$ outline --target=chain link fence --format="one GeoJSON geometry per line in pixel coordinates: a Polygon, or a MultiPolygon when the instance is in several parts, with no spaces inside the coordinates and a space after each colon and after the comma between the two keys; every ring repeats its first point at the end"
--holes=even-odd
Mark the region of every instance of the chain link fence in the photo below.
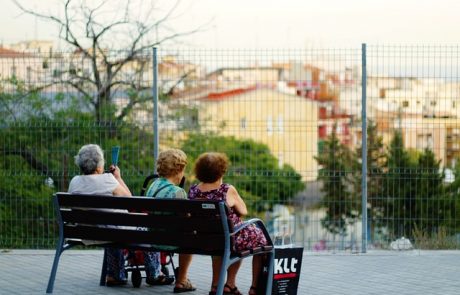
{"type": "Polygon", "coordinates": [[[79,172],[72,160],[80,145],[97,142],[105,151],[107,160],[112,146],[121,146],[119,165],[124,178],[134,195],[139,194],[144,178],[154,172],[154,149],[182,148],[188,155],[187,188],[196,181],[192,172],[193,162],[201,152],[224,151],[232,162],[225,181],[235,186],[248,206],[250,215],[263,218],[277,241],[302,245],[309,251],[339,251],[364,252],[368,249],[384,249],[411,246],[426,249],[455,249],[459,248],[460,216],[458,157],[460,153],[460,122],[457,118],[459,103],[459,52],[457,46],[393,46],[374,45],[353,48],[260,50],[241,50],[157,49],[132,56],[125,52],[21,52],[0,48],[0,129],[2,141],[0,148],[0,248],[51,248],[55,246],[56,228],[50,196],[56,191],[66,191],[71,178],[79,172]],[[154,104],[158,106],[158,117],[154,118],[154,104]]]}

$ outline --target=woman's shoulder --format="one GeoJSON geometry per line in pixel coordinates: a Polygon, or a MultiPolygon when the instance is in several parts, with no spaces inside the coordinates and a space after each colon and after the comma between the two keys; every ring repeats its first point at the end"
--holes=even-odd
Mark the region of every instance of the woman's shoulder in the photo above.
{"type": "Polygon", "coordinates": [[[232,185],[228,183],[222,183],[220,187],[220,189],[225,191],[227,192],[232,191],[236,191],[235,187],[232,185]]]}
{"type": "Polygon", "coordinates": [[[198,189],[198,184],[192,184],[189,189],[188,198],[191,199],[196,197],[200,192],[199,187],[198,189]]]}
{"type": "Polygon", "coordinates": [[[102,173],[104,174],[99,174],[100,176],[105,178],[106,179],[111,181],[113,180],[117,181],[115,177],[112,173],[102,173]]]}
{"type": "Polygon", "coordinates": [[[146,195],[149,197],[164,198],[179,198],[183,199],[187,198],[187,194],[184,189],[179,186],[175,185],[165,178],[158,178],[151,184],[148,190],[146,195]]]}
{"type": "Polygon", "coordinates": [[[78,175],[74,176],[71,180],[71,183],[74,182],[114,182],[118,183],[116,179],[112,173],[105,173],[101,174],[97,174],[83,175],[78,175]]]}

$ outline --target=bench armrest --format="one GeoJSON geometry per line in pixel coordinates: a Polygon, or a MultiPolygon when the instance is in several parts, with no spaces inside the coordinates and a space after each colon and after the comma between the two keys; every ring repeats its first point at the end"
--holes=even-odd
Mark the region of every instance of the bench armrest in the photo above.
{"type": "Polygon", "coordinates": [[[243,229],[244,228],[248,227],[248,226],[253,224],[257,225],[257,227],[261,229],[268,243],[272,244],[271,238],[262,220],[258,218],[253,218],[243,222],[237,226],[236,225],[232,234],[233,235],[237,233],[243,229]]]}

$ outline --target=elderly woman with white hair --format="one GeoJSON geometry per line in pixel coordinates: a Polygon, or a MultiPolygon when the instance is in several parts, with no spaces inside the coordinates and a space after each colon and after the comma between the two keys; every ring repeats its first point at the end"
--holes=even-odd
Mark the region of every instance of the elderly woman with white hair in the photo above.
{"type": "Polygon", "coordinates": [[[111,165],[110,168],[111,173],[104,173],[104,167],[105,163],[103,151],[98,145],[94,144],[83,145],[75,157],[75,164],[79,167],[82,174],[74,177],[71,181],[69,187],[69,193],[93,194],[97,194],[119,196],[133,196],[126,185],[121,176],[120,170],[117,166],[111,165]]]}
{"type": "MultiPolygon", "coordinates": [[[[104,164],[105,166],[104,154],[101,148],[95,144],[89,144],[81,147],[78,153],[75,157],[75,164],[79,167],[82,174],[74,177],[69,184],[69,193],[86,194],[92,194],[118,196],[133,196],[122,178],[120,170],[117,166],[111,165],[109,169],[110,173],[104,173],[104,164]]],[[[119,249],[107,248],[107,269],[106,286],[116,286],[126,284],[127,280],[124,268],[125,262],[123,251],[119,249]]],[[[144,252],[145,267],[147,275],[146,282],[151,285],[158,285],[171,284],[172,280],[164,276],[161,272],[160,259],[157,253],[151,252],[144,252]]]]}

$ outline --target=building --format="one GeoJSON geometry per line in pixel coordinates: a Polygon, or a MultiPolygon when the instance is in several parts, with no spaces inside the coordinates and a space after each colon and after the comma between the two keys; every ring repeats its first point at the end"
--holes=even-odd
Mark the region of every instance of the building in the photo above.
{"type": "Polygon", "coordinates": [[[47,54],[50,56],[52,56],[54,45],[53,41],[45,40],[25,40],[27,41],[22,41],[17,43],[11,44],[8,47],[11,49],[19,52],[23,52],[39,54],[41,53],[43,54],[47,54]]]}
{"type": "Polygon", "coordinates": [[[22,82],[28,87],[41,87],[46,81],[45,74],[48,70],[48,66],[44,59],[39,55],[25,52],[21,52],[5,48],[0,46],[0,80],[9,79],[13,77],[22,82]]]}
{"type": "Polygon", "coordinates": [[[206,80],[211,83],[213,88],[220,91],[225,90],[239,88],[246,88],[255,85],[269,87],[275,87],[279,81],[283,80],[283,69],[279,67],[265,66],[263,67],[254,66],[250,67],[243,67],[221,68],[207,75],[206,80]]]}
{"type": "Polygon", "coordinates": [[[400,123],[396,123],[395,129],[400,127],[403,135],[405,148],[422,151],[427,148],[432,150],[438,160],[441,160],[441,165],[445,167],[453,168],[460,157],[460,122],[454,118],[432,118],[421,117],[417,118],[408,118],[402,119],[400,123]]]}
{"type": "Polygon", "coordinates": [[[302,177],[303,181],[316,179],[318,168],[317,162],[314,158],[318,152],[318,103],[295,95],[291,95],[280,92],[275,88],[259,87],[254,86],[249,88],[226,91],[218,93],[211,93],[199,100],[199,106],[198,119],[202,130],[219,132],[220,135],[229,136],[244,139],[249,139],[266,144],[274,156],[279,159],[279,165],[288,164],[294,168],[302,177]]]}

